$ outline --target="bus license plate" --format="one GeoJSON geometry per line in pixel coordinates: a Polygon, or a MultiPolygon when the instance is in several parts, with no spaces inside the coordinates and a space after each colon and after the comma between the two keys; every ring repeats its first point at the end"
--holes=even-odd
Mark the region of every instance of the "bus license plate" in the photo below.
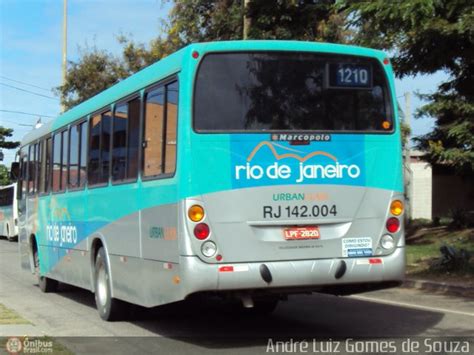
{"type": "Polygon", "coordinates": [[[285,240],[294,240],[315,239],[319,239],[320,237],[319,227],[296,227],[294,228],[288,228],[284,229],[284,236],[285,240]]]}

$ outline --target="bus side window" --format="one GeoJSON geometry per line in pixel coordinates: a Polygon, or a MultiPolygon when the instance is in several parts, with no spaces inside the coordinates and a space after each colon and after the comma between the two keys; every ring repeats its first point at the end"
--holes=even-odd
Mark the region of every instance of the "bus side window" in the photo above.
{"type": "Polygon", "coordinates": [[[29,148],[29,152],[28,157],[29,155],[28,162],[29,160],[28,167],[28,186],[27,190],[29,195],[33,195],[34,193],[35,170],[36,165],[35,162],[35,145],[30,145],[29,148]]]}
{"type": "Polygon", "coordinates": [[[44,191],[46,192],[50,192],[51,188],[51,183],[50,185],[51,179],[51,175],[52,169],[51,171],[52,150],[52,146],[53,140],[52,142],[52,137],[48,137],[46,141],[46,145],[45,152],[46,150],[45,165],[45,174],[44,191]]]}
{"type": "Polygon", "coordinates": [[[69,132],[70,131],[66,130],[61,132],[62,137],[61,158],[61,173],[60,186],[60,190],[63,191],[66,189],[67,184],[67,180],[68,158],[68,134],[69,132]]]}
{"type": "Polygon", "coordinates": [[[112,181],[120,181],[126,179],[127,154],[126,150],[127,146],[128,116],[128,104],[122,103],[115,107],[113,119],[112,156],[112,181]]]}
{"type": "Polygon", "coordinates": [[[29,151],[27,147],[23,148],[25,149],[20,150],[20,175],[18,187],[17,196],[18,199],[22,199],[26,195],[27,189],[27,169],[28,165],[27,163],[28,157],[25,151],[29,151]]]}
{"type": "Polygon", "coordinates": [[[166,96],[167,100],[166,105],[166,135],[165,140],[166,144],[165,149],[165,174],[174,174],[176,167],[176,161],[177,123],[178,85],[176,81],[166,85],[166,96]]]}
{"type": "Polygon", "coordinates": [[[128,124],[128,137],[127,160],[127,179],[136,179],[138,174],[138,156],[139,152],[140,120],[140,98],[132,99],[128,104],[129,115],[128,124]]]}
{"type": "Polygon", "coordinates": [[[70,128],[69,153],[69,161],[68,184],[68,188],[78,188],[79,168],[79,147],[80,125],[75,125],[70,128]]]}
{"type": "Polygon", "coordinates": [[[45,183],[47,174],[46,165],[47,140],[42,140],[40,143],[40,152],[41,150],[40,157],[39,177],[39,181],[38,192],[40,193],[44,193],[45,191],[45,183]]]}
{"type": "Polygon", "coordinates": [[[143,175],[146,177],[154,176],[162,174],[163,170],[163,148],[164,102],[164,87],[160,87],[151,91],[146,94],[145,103],[143,146],[143,175]]]}
{"type": "Polygon", "coordinates": [[[35,193],[39,194],[40,190],[40,185],[42,174],[41,168],[42,166],[42,161],[43,143],[41,140],[39,143],[35,145],[36,147],[36,168],[35,175],[36,173],[35,189],[35,193]]]}
{"type": "Polygon", "coordinates": [[[101,160],[100,167],[101,165],[99,183],[107,183],[109,178],[110,158],[111,129],[111,124],[112,120],[111,111],[107,111],[101,115],[102,117],[101,145],[101,150],[100,157],[101,155],[101,160]]]}
{"type": "Polygon", "coordinates": [[[87,142],[88,122],[86,121],[80,125],[80,149],[79,170],[80,168],[79,175],[79,187],[84,187],[86,183],[87,179],[87,142]]]}
{"type": "Polygon", "coordinates": [[[88,174],[88,179],[90,186],[99,183],[100,167],[100,151],[101,129],[101,115],[96,115],[91,118],[91,121],[89,133],[89,151],[88,174]]]}
{"type": "Polygon", "coordinates": [[[62,140],[62,136],[61,132],[54,134],[53,146],[52,171],[52,191],[57,193],[60,189],[61,169],[61,154],[62,140]]]}
{"type": "Polygon", "coordinates": [[[137,98],[128,102],[117,105],[113,116],[112,159],[112,181],[122,181],[126,179],[136,179],[138,172],[138,148],[139,142],[140,108],[140,100],[137,98]]]}

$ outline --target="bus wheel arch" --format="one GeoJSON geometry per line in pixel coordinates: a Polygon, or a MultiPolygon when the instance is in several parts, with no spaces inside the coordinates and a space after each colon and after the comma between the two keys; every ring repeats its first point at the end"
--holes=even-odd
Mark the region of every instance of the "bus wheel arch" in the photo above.
{"type": "Polygon", "coordinates": [[[113,321],[123,319],[127,317],[129,310],[129,304],[123,301],[113,298],[113,286],[109,255],[104,243],[99,239],[93,241],[91,248],[91,256],[94,261],[94,265],[92,269],[93,275],[93,285],[96,307],[101,318],[107,321],[113,321]]]}
{"type": "Polygon", "coordinates": [[[59,285],[58,281],[45,276],[41,276],[40,271],[39,249],[38,247],[36,235],[32,234],[29,239],[30,251],[30,264],[33,269],[33,273],[36,274],[37,278],[38,285],[42,292],[46,293],[53,292],[57,291],[59,285]]]}
{"type": "Polygon", "coordinates": [[[103,247],[107,254],[107,249],[104,242],[100,236],[96,236],[93,240],[91,244],[90,251],[90,272],[91,288],[92,292],[95,292],[95,266],[97,255],[101,247],[102,249],[103,247]]]}
{"type": "Polygon", "coordinates": [[[29,237],[28,242],[28,246],[30,265],[30,269],[33,275],[36,271],[35,267],[36,267],[35,253],[37,253],[38,249],[36,237],[33,233],[29,237]]]}

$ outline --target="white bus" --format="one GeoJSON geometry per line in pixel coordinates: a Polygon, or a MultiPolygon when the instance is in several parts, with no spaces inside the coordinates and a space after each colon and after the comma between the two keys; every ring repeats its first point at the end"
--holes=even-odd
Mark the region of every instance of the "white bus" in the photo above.
{"type": "Polygon", "coordinates": [[[10,185],[4,186],[0,186],[0,235],[6,237],[10,241],[16,239],[18,235],[18,216],[17,201],[15,197],[17,192],[17,184],[15,183],[10,185]]]}

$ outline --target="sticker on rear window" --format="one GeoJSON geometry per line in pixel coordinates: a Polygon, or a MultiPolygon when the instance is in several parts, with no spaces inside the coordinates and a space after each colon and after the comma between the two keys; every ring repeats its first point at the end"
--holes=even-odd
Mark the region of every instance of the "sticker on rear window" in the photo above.
{"type": "Polygon", "coordinates": [[[343,257],[361,257],[372,256],[372,238],[368,237],[360,237],[358,238],[346,238],[342,239],[342,253],[343,257]]]}

